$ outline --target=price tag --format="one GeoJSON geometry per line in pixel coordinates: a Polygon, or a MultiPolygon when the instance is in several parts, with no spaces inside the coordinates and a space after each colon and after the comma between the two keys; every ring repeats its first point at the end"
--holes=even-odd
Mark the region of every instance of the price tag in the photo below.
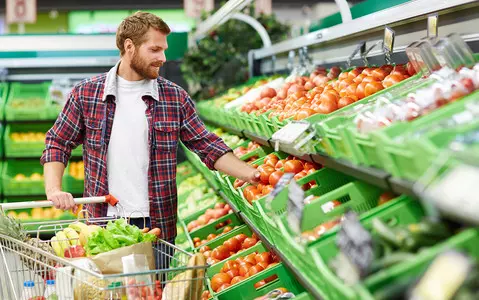
{"type": "MultiPolygon", "coordinates": [[[[387,60],[389,59],[390,61],[390,58],[393,52],[395,37],[395,31],[390,28],[389,26],[385,26],[384,36],[383,41],[383,50],[386,56],[387,60]]],[[[388,64],[390,62],[389,60],[388,64]]]]}
{"type": "Polygon", "coordinates": [[[291,181],[289,188],[287,210],[287,220],[290,227],[296,234],[300,235],[302,231],[301,232],[301,227],[305,202],[304,199],[304,191],[295,181],[291,181]]]}
{"type": "Polygon", "coordinates": [[[427,37],[437,37],[438,35],[438,13],[434,13],[436,14],[429,15],[427,21],[427,37]]]}
{"type": "Polygon", "coordinates": [[[479,202],[477,199],[477,192],[479,180],[479,168],[469,165],[462,164],[451,170],[440,179],[429,187],[424,193],[424,197],[432,201],[442,215],[457,220],[475,225],[479,225],[479,202]]]}
{"type": "Polygon", "coordinates": [[[271,209],[271,202],[289,183],[293,178],[295,174],[291,173],[285,173],[280,179],[276,185],[267,197],[266,202],[268,209],[271,209]]]}
{"type": "Polygon", "coordinates": [[[373,259],[373,246],[371,234],[361,224],[356,213],[349,211],[344,216],[340,230],[338,233],[336,242],[340,250],[340,255],[339,260],[340,264],[338,268],[340,271],[338,275],[346,282],[349,284],[356,284],[360,279],[365,277],[368,273],[373,259]]]}
{"type": "Polygon", "coordinates": [[[307,122],[291,122],[273,134],[272,139],[274,141],[278,141],[281,143],[287,144],[291,144],[297,139],[304,133],[308,130],[311,125],[307,122]]]}

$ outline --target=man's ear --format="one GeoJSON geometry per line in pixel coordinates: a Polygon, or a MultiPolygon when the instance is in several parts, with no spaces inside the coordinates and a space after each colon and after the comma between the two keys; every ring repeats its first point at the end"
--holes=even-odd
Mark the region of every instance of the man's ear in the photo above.
{"type": "Polygon", "coordinates": [[[135,47],[133,41],[131,39],[127,38],[124,42],[124,45],[125,53],[133,53],[135,47]]]}

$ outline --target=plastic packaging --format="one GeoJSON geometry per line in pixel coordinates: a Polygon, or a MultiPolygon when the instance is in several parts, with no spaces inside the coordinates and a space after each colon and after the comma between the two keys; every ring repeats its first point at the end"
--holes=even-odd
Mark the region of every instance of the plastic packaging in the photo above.
{"type": "MultiPolygon", "coordinates": [[[[153,288],[154,282],[152,277],[148,275],[138,275],[140,276],[128,277],[126,279],[126,287],[127,299],[130,300],[136,299],[143,294],[154,295],[154,291],[153,288]]],[[[123,269],[123,273],[135,273],[146,272],[150,271],[147,257],[145,255],[137,254],[133,254],[126,256],[122,257],[123,269]]]]}
{"type": "Polygon", "coordinates": [[[29,300],[38,296],[40,296],[36,294],[35,285],[36,284],[32,281],[25,281],[24,283],[24,287],[22,293],[21,300],[29,300]]]}
{"type": "Polygon", "coordinates": [[[47,280],[46,283],[46,288],[44,294],[45,299],[48,300],[57,300],[59,299],[56,291],[55,280],[47,280]]]}

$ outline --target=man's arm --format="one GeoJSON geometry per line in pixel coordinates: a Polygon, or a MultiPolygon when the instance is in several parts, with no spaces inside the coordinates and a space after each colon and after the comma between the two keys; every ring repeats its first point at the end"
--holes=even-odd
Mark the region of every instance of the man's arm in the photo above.
{"type": "Polygon", "coordinates": [[[181,139],[185,146],[196,153],[209,169],[215,169],[242,180],[253,183],[259,181],[259,172],[254,168],[250,166],[236,157],[228,146],[216,135],[208,131],[197,114],[193,102],[189,96],[184,91],[183,96],[181,134],[181,139]]]}
{"type": "Polygon", "coordinates": [[[75,207],[72,195],[62,191],[62,179],[65,167],[68,163],[71,156],[71,151],[81,143],[83,138],[83,119],[78,101],[78,91],[75,87],[71,93],[63,109],[52,128],[46,134],[45,148],[41,159],[41,163],[44,167],[45,192],[48,200],[52,201],[55,207],[61,209],[69,209],[75,207]]]}

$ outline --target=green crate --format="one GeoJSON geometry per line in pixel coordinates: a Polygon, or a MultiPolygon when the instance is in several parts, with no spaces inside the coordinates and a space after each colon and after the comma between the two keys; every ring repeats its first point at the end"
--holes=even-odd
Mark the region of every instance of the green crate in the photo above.
{"type": "Polygon", "coordinates": [[[260,146],[260,147],[240,157],[241,160],[246,161],[255,156],[256,156],[259,158],[264,157],[269,154],[273,152],[273,149],[269,147],[265,146],[260,146]]]}
{"type": "Polygon", "coordinates": [[[276,131],[273,125],[273,123],[271,119],[269,117],[270,112],[265,113],[260,116],[260,120],[262,128],[263,136],[265,136],[267,138],[272,138],[273,135],[276,131]]]}
{"type": "MultiPolygon", "coordinates": [[[[423,136],[412,140],[407,136],[438,122],[449,118],[456,114],[465,110],[466,104],[477,99],[479,91],[476,91],[460,100],[449,104],[417,119],[411,122],[398,122],[388,127],[371,133],[372,140],[377,144],[377,153],[379,157],[383,162],[384,168],[395,177],[404,178],[411,180],[415,180],[422,176],[427,167],[438,153],[440,149],[432,152],[426,150],[422,145],[426,144],[427,137],[423,136]],[[397,139],[402,137],[402,141],[397,139]]],[[[456,129],[448,130],[444,128],[437,128],[438,135],[436,141],[445,143],[455,137],[455,133],[464,132],[471,130],[477,126],[478,122],[474,122],[456,129]]],[[[446,144],[441,145],[446,146],[446,144]]]]}
{"type": "Polygon", "coordinates": [[[4,119],[5,106],[8,96],[8,83],[4,82],[0,82],[0,121],[1,123],[4,119]]]}
{"type": "Polygon", "coordinates": [[[42,153],[45,148],[45,133],[50,129],[51,125],[49,124],[20,124],[7,124],[5,132],[5,153],[6,157],[41,157],[42,153]],[[16,140],[11,139],[16,136],[16,140]]]}
{"type": "Polygon", "coordinates": [[[5,132],[4,128],[5,129],[3,125],[0,120],[0,157],[3,157],[5,144],[4,141],[5,132]]]}
{"type": "Polygon", "coordinates": [[[310,299],[306,293],[304,293],[304,289],[298,282],[286,269],[282,264],[278,264],[242,281],[219,293],[215,294],[211,291],[212,295],[214,294],[219,300],[227,300],[231,299],[240,300],[251,300],[265,295],[271,291],[278,288],[283,287],[294,294],[299,296],[293,299],[310,299]],[[275,275],[279,278],[257,289],[253,286],[258,282],[275,275]]]}
{"type": "Polygon", "coordinates": [[[47,82],[35,84],[28,84],[15,82],[10,85],[9,99],[8,97],[5,109],[6,121],[29,120],[46,120],[51,119],[50,109],[51,105],[47,100],[49,91],[50,82],[47,82]]]}
{"type": "MultiPolygon", "coordinates": [[[[330,117],[322,119],[321,121],[315,123],[318,135],[323,139],[325,144],[324,149],[327,154],[333,157],[347,159],[355,163],[359,163],[358,155],[355,152],[356,150],[352,143],[351,138],[344,129],[351,124],[358,111],[362,109],[361,106],[354,104],[343,108],[330,114],[330,117]]],[[[424,86],[431,84],[431,80],[424,80],[418,74],[389,88],[363,99],[356,103],[365,104],[375,102],[379,96],[386,94],[384,93],[393,94],[396,96],[405,96],[412,91],[424,86]]]]}
{"type": "Polygon", "coordinates": [[[45,191],[43,176],[39,177],[36,181],[29,178],[33,173],[43,175],[43,168],[39,161],[16,161],[12,160],[7,162],[6,160],[2,175],[3,192],[5,196],[18,195],[43,195],[45,191]],[[27,178],[23,179],[15,178],[18,174],[22,174],[27,178]]]}
{"type": "MultiPolygon", "coordinates": [[[[271,207],[268,207],[267,198],[265,197],[253,203],[255,211],[259,213],[258,223],[262,224],[257,226],[264,229],[263,234],[273,243],[283,240],[283,236],[274,218],[284,215],[286,211],[288,198],[287,189],[285,189],[276,196],[271,202],[271,207]]],[[[298,184],[302,185],[312,180],[316,180],[317,186],[305,193],[308,197],[311,194],[322,195],[334,190],[352,181],[352,178],[342,173],[332,169],[327,168],[323,168],[312,174],[307,176],[298,181],[298,184]]]]}
{"type": "Polygon", "coordinates": [[[196,238],[200,238],[200,240],[206,240],[208,235],[213,233],[213,234],[217,235],[223,232],[224,227],[229,226],[233,228],[242,225],[243,223],[239,217],[234,213],[226,215],[209,224],[208,224],[190,232],[187,231],[187,226],[191,221],[196,220],[199,216],[203,214],[204,212],[200,214],[199,213],[192,216],[183,220],[184,224],[185,231],[190,240],[192,245],[194,245],[193,241],[195,237],[196,238]],[[224,223],[224,226],[216,228],[220,223],[224,223]],[[226,224],[226,222],[230,222],[230,224],[226,224]]]}

